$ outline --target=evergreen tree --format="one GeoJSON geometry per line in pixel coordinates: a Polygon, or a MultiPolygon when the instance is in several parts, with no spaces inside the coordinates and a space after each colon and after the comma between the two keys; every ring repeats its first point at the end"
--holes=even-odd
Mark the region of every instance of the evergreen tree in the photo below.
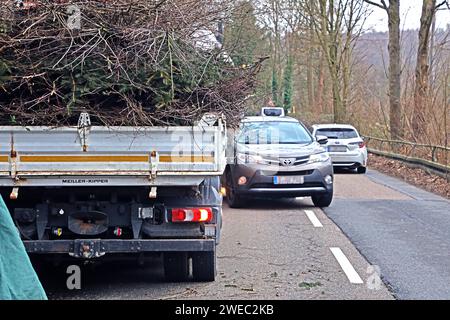
{"type": "Polygon", "coordinates": [[[225,49],[232,59],[236,66],[245,66],[253,63],[258,55],[258,48],[260,45],[261,40],[264,36],[264,34],[257,24],[257,19],[255,15],[255,9],[251,1],[245,1],[247,0],[237,3],[233,11],[230,22],[225,27],[225,35],[224,39],[225,43],[225,49]]]}
{"type": "Polygon", "coordinates": [[[283,106],[285,110],[286,113],[291,110],[292,106],[293,84],[293,64],[292,59],[288,56],[285,72],[284,70],[283,97],[283,106]]]}
{"type": "Polygon", "coordinates": [[[273,68],[272,77],[272,100],[276,106],[279,106],[279,98],[278,100],[279,92],[277,74],[275,68],[273,68]]]}

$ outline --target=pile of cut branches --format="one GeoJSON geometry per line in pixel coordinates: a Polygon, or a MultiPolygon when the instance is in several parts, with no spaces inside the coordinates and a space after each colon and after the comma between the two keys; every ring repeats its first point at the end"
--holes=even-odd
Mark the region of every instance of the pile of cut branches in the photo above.
{"type": "Polygon", "coordinates": [[[80,112],[88,112],[94,121],[106,125],[160,125],[191,124],[207,112],[223,113],[232,123],[241,113],[244,100],[252,91],[263,59],[245,68],[235,67],[216,43],[213,33],[219,20],[224,19],[233,1],[191,0],[81,0],[77,1],[61,0],[8,1],[0,8],[0,125],[72,125],[77,123],[80,112]]]}

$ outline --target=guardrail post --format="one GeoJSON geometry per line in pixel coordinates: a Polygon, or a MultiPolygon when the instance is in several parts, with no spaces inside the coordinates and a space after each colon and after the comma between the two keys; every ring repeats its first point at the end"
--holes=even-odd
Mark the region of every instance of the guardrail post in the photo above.
{"type": "Polygon", "coordinates": [[[432,149],[432,160],[433,162],[437,162],[436,155],[436,146],[433,146],[432,149]]]}

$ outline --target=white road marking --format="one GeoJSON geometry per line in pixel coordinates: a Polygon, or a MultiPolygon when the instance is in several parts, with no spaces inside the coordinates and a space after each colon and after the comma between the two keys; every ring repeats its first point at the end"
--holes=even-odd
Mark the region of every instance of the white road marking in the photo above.
{"type": "Polygon", "coordinates": [[[317,228],[318,227],[323,227],[322,223],[319,220],[315,214],[312,210],[304,210],[305,213],[313,225],[313,226],[317,228]]]}
{"type": "Polygon", "coordinates": [[[363,284],[364,282],[363,281],[351,264],[340,248],[334,247],[329,249],[331,250],[331,251],[343,270],[350,282],[350,283],[359,284],[363,284]]]}

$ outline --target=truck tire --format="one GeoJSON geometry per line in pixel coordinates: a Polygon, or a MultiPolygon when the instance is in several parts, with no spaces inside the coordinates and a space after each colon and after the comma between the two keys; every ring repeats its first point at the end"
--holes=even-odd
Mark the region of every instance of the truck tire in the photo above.
{"type": "Polygon", "coordinates": [[[332,190],[324,194],[317,195],[313,195],[311,198],[314,205],[314,206],[319,207],[327,207],[331,204],[333,197],[333,189],[330,189],[332,190]]]}
{"type": "Polygon", "coordinates": [[[49,264],[49,262],[45,260],[42,256],[43,255],[29,255],[30,261],[33,267],[37,273],[44,271],[49,264]]]}
{"type": "Polygon", "coordinates": [[[167,252],[169,253],[164,253],[163,257],[164,265],[164,270],[166,281],[171,281],[180,282],[187,281],[189,274],[189,270],[188,257],[187,253],[183,252],[167,252]]]}
{"type": "Polygon", "coordinates": [[[216,254],[214,250],[210,252],[196,252],[192,254],[192,258],[193,276],[194,281],[203,282],[209,282],[215,280],[216,272],[216,254]]]}

